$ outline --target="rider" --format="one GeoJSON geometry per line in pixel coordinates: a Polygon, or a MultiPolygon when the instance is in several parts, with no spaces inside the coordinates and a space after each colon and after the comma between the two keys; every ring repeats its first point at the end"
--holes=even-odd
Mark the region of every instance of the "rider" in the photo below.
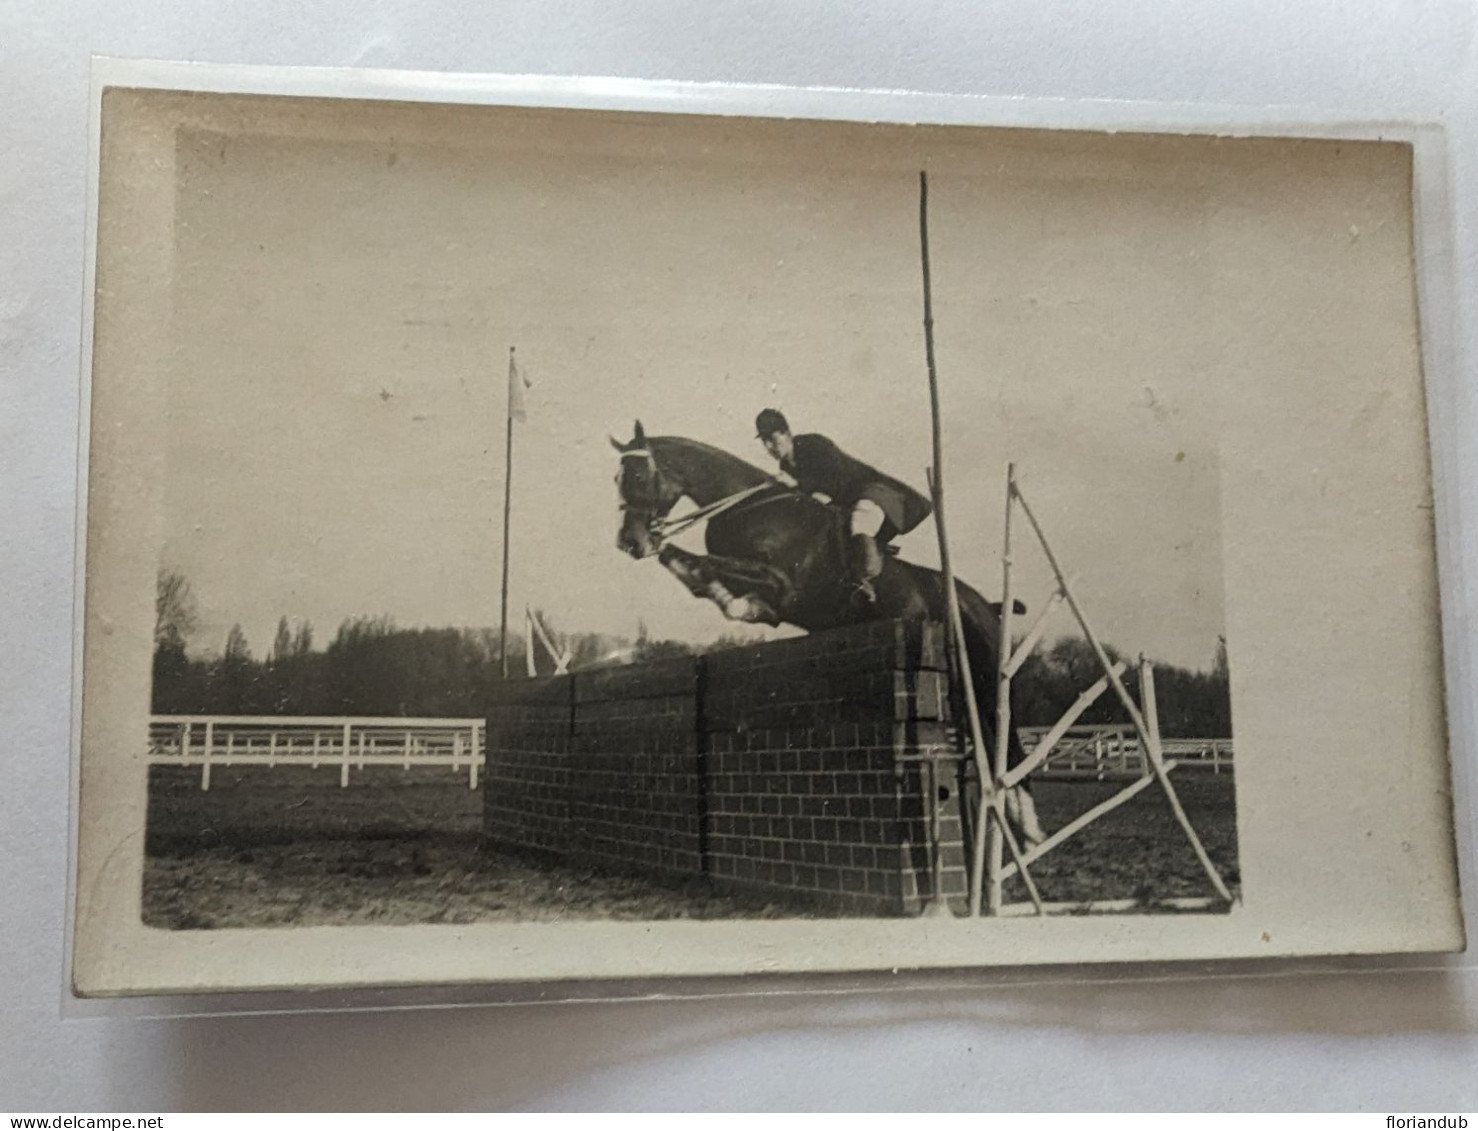
{"type": "Polygon", "coordinates": [[[882,547],[896,537],[914,529],[932,513],[932,505],[922,494],[843,452],[831,439],[818,434],[793,435],[786,419],[778,410],[764,409],[756,419],[757,435],[770,455],[779,462],[781,471],[793,478],[802,492],[827,496],[834,505],[850,513],[849,577],[859,597],[870,604],[876,600],[873,582],[883,567],[882,547]]]}

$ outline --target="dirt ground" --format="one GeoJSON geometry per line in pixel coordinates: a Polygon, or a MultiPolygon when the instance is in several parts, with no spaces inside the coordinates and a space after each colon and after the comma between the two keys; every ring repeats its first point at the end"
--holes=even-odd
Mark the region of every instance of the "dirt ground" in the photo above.
{"type": "MultiPolygon", "coordinates": [[[[1045,902],[1135,899],[1154,911],[1156,901],[1212,895],[1208,880],[1161,790],[1153,785],[1032,864],[1030,870],[1045,902]]],[[[1234,895],[1240,885],[1232,777],[1193,771],[1178,775],[1174,781],[1179,798],[1210,859],[1234,895]]],[[[1049,835],[1082,813],[1117,793],[1127,782],[1039,781],[1033,787],[1043,827],[1049,835]]],[[[1027,893],[1017,880],[1006,884],[1007,900],[1026,900],[1027,893]]]]}
{"type": "Polygon", "coordinates": [[[199,772],[175,767],[152,767],[143,898],[145,924],[177,929],[363,924],[464,923],[488,921],[633,920],[793,917],[796,909],[764,901],[716,896],[700,881],[682,888],[666,887],[638,877],[610,875],[480,850],[483,791],[469,789],[465,778],[440,769],[376,767],[354,772],[349,788],[339,788],[337,769],[240,767],[215,772],[209,792],[199,790],[199,772]]]}
{"type": "MultiPolygon", "coordinates": [[[[793,905],[714,895],[700,880],[681,888],[479,850],[483,794],[447,770],[374,768],[354,772],[350,788],[340,789],[337,769],[242,767],[216,770],[209,792],[199,790],[199,772],[176,767],[152,767],[144,885],[144,921],[151,926],[181,929],[287,925],[399,924],[598,919],[634,920],[798,917],[807,913],[793,905]]],[[[1208,894],[1204,878],[1160,791],[1151,788],[1032,866],[1032,871],[1045,900],[1154,899],[1208,894]]],[[[1200,775],[1177,782],[1187,812],[1228,884],[1237,884],[1235,825],[1231,778],[1200,775]]],[[[1035,787],[1040,815],[1049,832],[1113,793],[1113,784],[1043,782],[1035,787]]],[[[1025,891],[1011,885],[1007,898],[1025,899],[1025,891]]]]}

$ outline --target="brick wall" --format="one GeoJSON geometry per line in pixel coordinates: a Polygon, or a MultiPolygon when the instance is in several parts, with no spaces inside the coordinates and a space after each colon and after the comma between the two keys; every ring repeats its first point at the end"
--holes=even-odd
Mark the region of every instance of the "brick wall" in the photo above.
{"type": "Polygon", "coordinates": [[[929,797],[941,794],[942,892],[954,902],[966,892],[959,806],[959,762],[947,745],[948,695],[941,635],[936,627],[877,623],[686,659],[512,684],[489,716],[487,832],[493,842],[557,852],[570,859],[678,878],[705,876],[715,885],[850,913],[905,914],[917,912],[934,889],[929,797]],[[558,703],[565,711],[562,730],[554,721],[558,703]]]}
{"type": "Polygon", "coordinates": [[[486,736],[487,757],[484,780],[484,833],[491,842],[510,847],[565,854],[569,847],[570,826],[569,815],[574,676],[563,676],[546,679],[507,682],[500,690],[498,702],[489,715],[486,736]]]}
{"type": "Polygon", "coordinates": [[[697,661],[678,659],[576,675],[570,761],[569,805],[569,849],[581,861],[618,869],[626,867],[679,878],[701,874],[703,829],[697,733],[697,661]]]}

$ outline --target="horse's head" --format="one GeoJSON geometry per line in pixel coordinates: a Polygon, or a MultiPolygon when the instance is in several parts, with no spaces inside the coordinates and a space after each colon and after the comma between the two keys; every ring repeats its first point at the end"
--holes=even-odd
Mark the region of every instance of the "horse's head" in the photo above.
{"type": "Polygon", "coordinates": [[[617,547],[637,560],[656,553],[661,548],[662,538],[656,527],[684,494],[683,484],[669,471],[661,468],[640,422],[636,421],[633,441],[624,444],[612,438],[611,443],[621,456],[621,468],[616,478],[621,500],[622,518],[617,537],[617,547]]]}

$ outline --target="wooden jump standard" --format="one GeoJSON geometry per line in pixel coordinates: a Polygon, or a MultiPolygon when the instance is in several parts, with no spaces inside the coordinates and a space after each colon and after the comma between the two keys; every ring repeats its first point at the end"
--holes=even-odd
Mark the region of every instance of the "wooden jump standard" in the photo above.
{"type": "MultiPolygon", "coordinates": [[[[947,651],[957,680],[963,691],[980,789],[980,817],[975,824],[983,827],[987,810],[996,816],[994,827],[1001,829],[1014,861],[1020,866],[1022,879],[1039,914],[1043,907],[1018,843],[1006,819],[1004,795],[995,788],[996,776],[989,772],[961,614],[951,564],[945,521],[942,430],[934,345],[928,225],[928,174],[920,171],[920,226],[926,359],[930,395],[933,465],[928,470],[949,620],[947,651]]],[[[950,914],[940,889],[939,800],[936,768],[931,762],[928,775],[933,807],[930,825],[935,841],[933,846],[935,883],[925,915],[938,916],[950,914]]],[[[972,916],[979,914],[980,886],[979,877],[972,879],[970,908],[972,916]]]]}
{"type": "MultiPolygon", "coordinates": [[[[982,913],[983,889],[988,889],[988,914],[1003,914],[1003,881],[1019,874],[1037,916],[1048,913],[1027,866],[1157,780],[1221,903],[1232,898],[1184,811],[1169,776],[1176,764],[1163,759],[1151,666],[1142,656],[1140,662],[1143,710],[1133,701],[1121,679],[1124,664],[1111,662],[1091,628],[1037,520],[1015,482],[1014,465],[1008,465],[994,750],[986,749],[950,558],[945,518],[942,431],[934,344],[929,246],[927,173],[920,171],[920,225],[925,343],[931,409],[933,465],[928,470],[949,619],[946,641],[951,670],[962,693],[980,792],[979,812],[973,826],[969,911],[972,918],[982,913]],[[1127,711],[1148,758],[1149,770],[1139,779],[1026,852],[1022,850],[1006,817],[1005,793],[1042,765],[1073,723],[1110,686],[1127,711]],[[1049,616],[1064,602],[1070,607],[1105,674],[1085,691],[1021,764],[1008,772],[1007,765],[1011,721],[1010,681],[1040,641],[1049,616]],[[1019,646],[1013,650],[1011,639],[1012,608],[1011,535],[1013,513],[1018,504],[1034,531],[1058,584],[1019,646]],[[1002,848],[1009,850],[1011,861],[1006,863],[1002,848]]],[[[927,787],[934,801],[929,824],[934,842],[934,891],[925,915],[949,915],[940,887],[938,767],[931,760],[927,767],[927,787]]],[[[1206,906],[1217,901],[1173,900],[1174,906],[1206,906]]]]}
{"type": "Polygon", "coordinates": [[[1096,636],[1035,515],[1016,481],[1014,465],[1008,465],[1003,556],[1003,591],[997,671],[997,707],[992,792],[998,795],[1019,784],[1046,762],[1054,748],[1083,712],[1111,686],[1124,708],[1146,752],[1148,768],[1145,774],[1104,802],[1092,808],[1025,853],[1012,850],[1010,863],[1003,860],[1002,839],[1010,847],[1012,836],[1002,814],[994,807],[975,823],[971,876],[971,913],[979,913],[981,885],[986,885],[987,911],[994,915],[1003,912],[1003,881],[1018,874],[1026,884],[1037,915],[1045,912],[1029,876],[1028,865],[1157,781],[1216,895],[1214,900],[1172,902],[1181,907],[1231,903],[1232,897],[1186,814],[1169,776],[1176,764],[1163,757],[1152,666],[1142,655],[1139,661],[1142,703],[1137,705],[1121,679],[1125,664],[1112,662],[1096,636]],[[1040,641],[1048,616],[1064,602],[1069,606],[1104,675],[1084,691],[1023,762],[1009,771],[1006,765],[1011,719],[1010,681],[1040,641]],[[1056,579],[1056,589],[1018,647],[1012,649],[1012,517],[1017,505],[1029,523],[1056,579]]]}

